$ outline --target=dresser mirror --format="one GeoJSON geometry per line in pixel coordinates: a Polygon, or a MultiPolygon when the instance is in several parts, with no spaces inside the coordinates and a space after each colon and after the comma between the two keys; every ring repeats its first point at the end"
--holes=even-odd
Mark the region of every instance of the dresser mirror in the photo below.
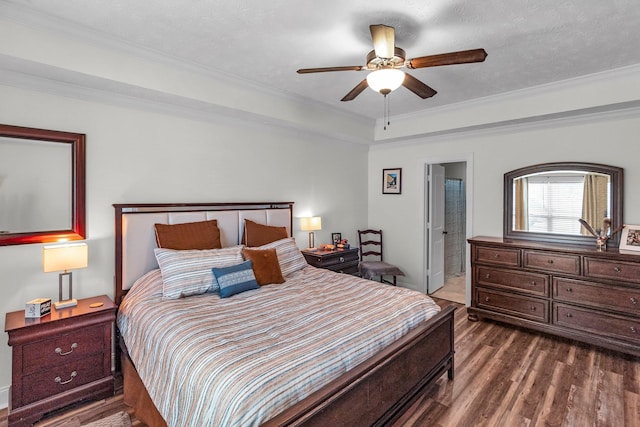
{"type": "Polygon", "coordinates": [[[85,134],[38,129],[0,124],[0,246],[82,239],[85,237],[85,134]]]}
{"type": "MultiPolygon", "coordinates": [[[[504,174],[504,238],[509,238],[571,244],[595,245],[595,236],[578,221],[583,218],[595,231],[609,228],[609,234],[623,224],[622,196],[623,192],[623,168],[599,164],[570,162],[561,162],[535,165],[522,168],[504,174]]],[[[620,233],[615,233],[610,239],[608,245],[616,248],[619,243],[620,233]]]]}

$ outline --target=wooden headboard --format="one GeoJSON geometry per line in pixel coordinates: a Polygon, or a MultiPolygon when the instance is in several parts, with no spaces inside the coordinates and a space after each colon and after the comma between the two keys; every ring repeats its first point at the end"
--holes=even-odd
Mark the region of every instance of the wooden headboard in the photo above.
{"type": "Polygon", "coordinates": [[[244,227],[244,220],[249,219],[258,223],[275,226],[285,226],[290,236],[292,235],[293,217],[293,202],[265,202],[261,203],[205,203],[157,204],[114,204],[115,214],[115,302],[119,305],[128,290],[138,278],[149,271],[158,267],[153,250],[156,246],[154,223],[173,224],[217,219],[221,235],[221,242],[223,247],[240,244],[244,227]]]}

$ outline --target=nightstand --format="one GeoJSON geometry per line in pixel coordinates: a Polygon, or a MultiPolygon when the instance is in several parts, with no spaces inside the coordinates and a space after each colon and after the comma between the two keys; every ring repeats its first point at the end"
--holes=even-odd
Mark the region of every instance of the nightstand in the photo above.
{"type": "Polygon", "coordinates": [[[359,273],[358,267],[359,259],[358,248],[349,248],[351,249],[320,250],[320,249],[313,251],[302,250],[302,253],[307,261],[307,263],[315,267],[322,268],[342,273],[356,275],[359,273]]]}
{"type": "Polygon", "coordinates": [[[57,310],[52,308],[51,313],[40,318],[26,319],[24,310],[6,314],[5,329],[9,336],[8,344],[12,347],[12,383],[9,401],[8,421],[10,426],[30,425],[42,417],[45,413],[85,399],[99,399],[114,395],[114,379],[111,369],[112,331],[115,318],[116,306],[107,296],[102,296],[78,300],[78,306],[57,310]]]}

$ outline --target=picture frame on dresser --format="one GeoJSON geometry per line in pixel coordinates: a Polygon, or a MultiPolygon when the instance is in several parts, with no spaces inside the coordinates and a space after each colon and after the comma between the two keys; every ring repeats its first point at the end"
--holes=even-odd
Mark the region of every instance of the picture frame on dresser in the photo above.
{"type": "Polygon", "coordinates": [[[622,231],[620,244],[619,248],[621,252],[627,251],[640,252],[640,225],[625,225],[622,231]]]}

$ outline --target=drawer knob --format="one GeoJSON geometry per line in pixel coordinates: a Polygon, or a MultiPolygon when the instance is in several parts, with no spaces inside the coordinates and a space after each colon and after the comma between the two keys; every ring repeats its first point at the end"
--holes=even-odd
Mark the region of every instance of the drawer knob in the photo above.
{"type": "Polygon", "coordinates": [[[500,254],[498,253],[497,252],[494,256],[495,259],[499,259],[500,258],[500,254]]]}
{"type": "Polygon", "coordinates": [[[63,356],[70,354],[78,347],[78,345],[75,341],[71,346],[69,351],[65,352],[64,353],[60,347],[57,347],[54,352],[58,354],[58,355],[63,356]]]}
{"type": "Polygon", "coordinates": [[[619,273],[623,270],[618,266],[616,266],[614,269],[615,272],[619,273]]]}
{"type": "Polygon", "coordinates": [[[635,334],[636,333],[638,332],[637,328],[636,328],[633,326],[631,326],[630,329],[631,332],[635,334]]]}
{"type": "Polygon", "coordinates": [[[570,292],[574,292],[573,291],[571,287],[567,287],[566,290],[566,291],[572,293],[570,292]]]}
{"type": "Polygon", "coordinates": [[[572,316],[573,318],[572,313],[566,313],[566,317],[568,318],[572,318],[572,316]]]}
{"type": "Polygon", "coordinates": [[[531,281],[531,285],[534,286],[536,286],[536,282],[535,281],[531,281]]]}
{"type": "Polygon", "coordinates": [[[633,305],[637,305],[638,301],[638,299],[634,297],[632,297],[631,296],[630,301],[633,305]]]}
{"type": "Polygon", "coordinates": [[[62,380],[59,376],[54,379],[55,382],[60,384],[61,385],[67,384],[71,382],[77,376],[77,372],[75,371],[74,370],[71,374],[69,379],[65,381],[62,380]]]}
{"type": "Polygon", "coordinates": [[[534,306],[532,306],[530,307],[531,311],[536,311],[536,307],[534,306]]]}
{"type": "Polygon", "coordinates": [[[340,257],[339,260],[342,264],[345,260],[344,257],[340,257]]]}
{"type": "Polygon", "coordinates": [[[490,298],[489,297],[485,297],[485,302],[489,302],[490,300],[490,298]]]}
{"type": "Polygon", "coordinates": [[[553,259],[549,259],[547,260],[548,264],[553,264],[554,263],[553,259]]]}
{"type": "Polygon", "coordinates": [[[485,276],[485,279],[490,279],[491,277],[491,275],[487,273],[485,276]]]}

